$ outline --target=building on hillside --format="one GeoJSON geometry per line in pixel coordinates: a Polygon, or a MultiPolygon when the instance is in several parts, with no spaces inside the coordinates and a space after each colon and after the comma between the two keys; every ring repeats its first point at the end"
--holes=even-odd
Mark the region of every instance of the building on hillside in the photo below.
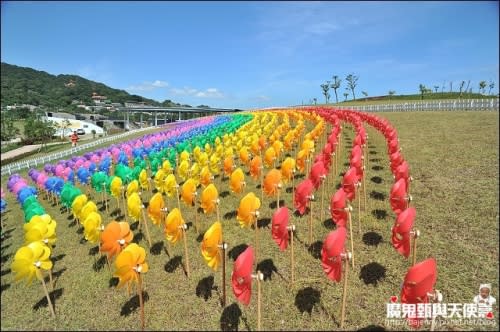
{"type": "Polygon", "coordinates": [[[104,104],[104,103],[107,98],[108,97],[99,95],[95,92],[93,92],[92,97],[91,97],[94,102],[94,104],[98,105],[100,104],[104,104]]]}
{"type": "Polygon", "coordinates": [[[74,131],[78,131],[84,134],[91,134],[93,129],[98,136],[104,134],[104,129],[92,123],[85,121],[73,119],[59,117],[49,116],[48,115],[44,118],[48,121],[51,121],[55,123],[57,129],[54,135],[56,137],[66,137],[70,136],[74,131]]]}

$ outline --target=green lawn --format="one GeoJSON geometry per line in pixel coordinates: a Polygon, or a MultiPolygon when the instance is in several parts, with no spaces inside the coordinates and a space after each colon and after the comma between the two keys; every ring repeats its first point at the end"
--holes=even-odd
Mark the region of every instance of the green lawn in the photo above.
{"type": "MultiPolygon", "coordinates": [[[[409,162],[414,180],[411,187],[412,204],[417,210],[416,225],[421,232],[417,252],[418,261],[435,256],[438,266],[437,288],[442,292],[446,303],[470,303],[476,294],[480,283],[489,282],[493,284],[493,295],[498,299],[499,276],[498,211],[499,121],[497,112],[393,112],[376,114],[386,118],[397,128],[404,157],[409,162]]],[[[140,328],[137,296],[129,296],[126,289],[115,289],[106,265],[95,252],[97,246],[85,242],[81,232],[67,213],[41,199],[42,206],[58,221],[56,246],[53,251],[55,288],[52,292],[57,318],[52,320],[40,283],[35,281],[31,286],[14,283],[10,266],[15,252],[23,243],[22,213],[13,196],[7,192],[8,210],[2,218],[6,228],[1,250],[1,330],[135,330],[140,328]]],[[[205,265],[200,252],[200,237],[192,227],[186,232],[191,274],[188,280],[183,270],[184,244],[168,245],[161,230],[150,223],[151,236],[154,244],[151,251],[143,234],[135,230],[135,241],[147,249],[147,260],[151,269],[144,275],[146,298],[145,307],[146,329],[151,330],[255,330],[257,326],[257,289],[254,283],[251,304],[247,307],[236,302],[229,283],[234,260],[227,258],[227,308],[221,308],[221,269],[215,273],[205,265]]],[[[339,330],[342,290],[342,285],[331,282],[325,276],[318,256],[322,241],[333,228],[327,212],[320,221],[321,189],[314,207],[314,242],[312,248],[308,246],[307,226],[308,216],[292,218],[297,227],[295,246],[295,274],[298,282],[290,286],[290,248],[282,253],[272,239],[269,225],[274,199],[264,198],[260,218],[258,263],[267,277],[262,286],[262,328],[266,330],[339,330]]],[[[390,236],[395,217],[390,207],[388,197],[393,182],[384,137],[368,126],[369,141],[366,179],[367,209],[361,216],[361,234],[357,227],[357,203],[353,206],[355,265],[349,272],[346,323],[345,330],[385,327],[386,305],[392,295],[399,295],[401,283],[410,264],[391,247],[390,236]]],[[[240,228],[234,213],[243,195],[228,193],[228,183],[217,178],[216,185],[221,195],[221,209],[224,237],[229,246],[229,256],[233,257],[246,244],[254,245],[254,230],[240,228]]],[[[346,171],[353,133],[349,126],[344,126],[341,171],[346,171]]],[[[325,207],[341,178],[338,174],[331,177],[332,186],[326,188],[325,207]]],[[[186,222],[194,222],[194,209],[180,203],[186,222]]],[[[200,214],[198,218],[204,230],[215,221],[216,217],[200,214]]],[[[256,183],[247,175],[245,193],[251,191],[261,195],[256,183]]],[[[480,326],[447,325],[443,328],[450,330],[477,330],[480,326]]],[[[164,198],[170,210],[177,205],[175,198],[164,198]]],[[[281,198],[291,207],[291,193],[282,193],[281,198]]],[[[106,223],[112,219],[104,210],[101,214],[106,223]]],[[[110,199],[111,210],[115,209],[116,200],[110,199]]],[[[497,326],[499,314],[495,314],[497,326]]]]}

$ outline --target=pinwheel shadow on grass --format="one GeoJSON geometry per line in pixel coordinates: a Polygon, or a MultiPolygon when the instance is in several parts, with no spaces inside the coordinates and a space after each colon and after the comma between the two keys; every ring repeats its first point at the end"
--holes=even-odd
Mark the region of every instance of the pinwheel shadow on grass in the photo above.
{"type": "Polygon", "coordinates": [[[384,209],[373,209],[371,213],[377,220],[381,220],[386,219],[388,215],[386,210],[384,209]]]}
{"type": "Polygon", "coordinates": [[[379,233],[371,231],[372,232],[367,232],[364,234],[363,235],[362,240],[365,245],[372,246],[378,246],[379,244],[384,242],[383,239],[382,235],[379,234],[379,233]]]}
{"type": "MultiPolygon", "coordinates": [[[[130,315],[138,309],[140,308],[140,302],[138,294],[135,294],[128,300],[123,304],[121,309],[120,316],[128,316],[130,315]]],[[[149,295],[147,291],[143,290],[142,295],[144,303],[146,303],[149,299],[149,295]]]]}
{"type": "MultiPolygon", "coordinates": [[[[56,314],[57,312],[56,304],[57,304],[56,300],[57,300],[62,296],[64,292],[64,288],[60,288],[49,292],[49,296],[55,312],[56,310],[56,314]]],[[[39,301],[34,304],[33,309],[34,310],[36,311],[42,308],[44,308],[48,307],[48,302],[46,296],[44,295],[39,301]]]]}
{"type": "Polygon", "coordinates": [[[257,220],[257,226],[259,229],[264,228],[270,228],[269,226],[271,223],[271,218],[261,218],[257,220]]]}
{"type": "MultiPolygon", "coordinates": [[[[275,200],[269,203],[269,208],[272,209],[276,209],[277,207],[277,203],[275,200]]],[[[280,207],[285,205],[286,204],[284,199],[280,199],[279,204],[280,207]]]]}
{"type": "Polygon", "coordinates": [[[381,201],[385,201],[386,199],[386,195],[384,193],[372,190],[369,195],[369,197],[375,200],[381,201]]]}
{"type": "Polygon", "coordinates": [[[369,179],[374,183],[379,184],[380,184],[384,181],[383,180],[381,177],[377,176],[374,176],[369,179]]]}
{"type": "Polygon", "coordinates": [[[248,246],[247,244],[238,244],[230,249],[228,252],[228,257],[235,261],[242,252],[245,251],[248,246]]]}
{"type": "Polygon", "coordinates": [[[313,242],[312,244],[307,247],[308,252],[310,253],[313,258],[317,259],[321,259],[321,252],[323,245],[323,241],[318,240],[318,241],[313,242]]]}
{"type": "Polygon", "coordinates": [[[251,329],[245,316],[243,318],[243,314],[239,306],[236,302],[235,302],[225,307],[221,315],[220,322],[220,329],[223,331],[238,331],[243,329],[239,328],[240,320],[245,324],[245,329],[250,331],[251,329]]]}
{"type": "Polygon", "coordinates": [[[236,218],[237,214],[237,210],[233,210],[231,211],[230,211],[224,214],[223,218],[226,220],[234,220],[236,218]]]}
{"type": "Polygon", "coordinates": [[[278,269],[271,258],[267,258],[263,260],[262,260],[257,264],[256,269],[257,270],[261,272],[264,276],[264,281],[271,280],[272,280],[273,273],[274,274],[278,275],[283,281],[287,281],[281,273],[279,273],[278,269]]]}
{"type": "Polygon", "coordinates": [[[220,192],[219,196],[222,198],[228,197],[230,194],[230,192],[226,190],[221,192],[220,192]]]}
{"type": "Polygon", "coordinates": [[[196,287],[196,296],[202,298],[206,301],[208,301],[208,299],[212,297],[212,291],[218,291],[218,287],[214,285],[214,277],[215,276],[211,275],[200,279],[196,287]]]}
{"type": "Polygon", "coordinates": [[[359,275],[359,279],[363,280],[366,285],[371,285],[378,286],[378,283],[384,281],[386,276],[386,268],[382,265],[376,262],[371,262],[361,267],[359,275]]]}
{"type": "Polygon", "coordinates": [[[375,165],[370,168],[375,171],[380,171],[384,169],[384,168],[383,166],[375,165]]]}
{"type": "Polygon", "coordinates": [[[163,241],[159,241],[155,243],[154,242],[150,249],[150,253],[153,255],[160,255],[164,250],[168,257],[170,257],[168,252],[165,246],[163,241]]]}
{"type": "Polygon", "coordinates": [[[170,273],[174,273],[180,266],[187,277],[187,272],[184,265],[182,261],[182,256],[178,255],[172,257],[169,261],[168,260],[164,266],[164,268],[165,272],[170,273]]]}
{"type": "Polygon", "coordinates": [[[1,270],[0,275],[3,276],[11,273],[12,272],[10,268],[4,270],[3,269],[1,270]]]}

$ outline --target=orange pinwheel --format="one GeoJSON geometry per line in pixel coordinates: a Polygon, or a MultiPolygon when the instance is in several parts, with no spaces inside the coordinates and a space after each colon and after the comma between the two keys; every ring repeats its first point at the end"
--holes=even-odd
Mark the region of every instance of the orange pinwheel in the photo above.
{"type": "Polygon", "coordinates": [[[88,200],[87,196],[85,194],[81,194],[74,199],[72,203],[72,212],[74,216],[74,217],[80,219],[80,214],[83,207],[87,202],[88,200]]]}
{"type": "Polygon", "coordinates": [[[233,160],[232,156],[226,156],[223,163],[223,167],[224,173],[226,176],[230,176],[233,171],[233,160]]]}
{"type": "Polygon", "coordinates": [[[307,157],[307,152],[304,150],[300,150],[297,155],[296,161],[297,169],[302,173],[304,173],[305,168],[305,164],[307,157]]]}
{"type": "Polygon", "coordinates": [[[201,206],[203,209],[205,214],[210,213],[216,210],[216,206],[218,199],[218,192],[214,184],[209,184],[203,191],[201,195],[201,206]]]}
{"type": "Polygon", "coordinates": [[[262,161],[260,156],[257,155],[253,157],[250,163],[250,173],[251,177],[255,180],[258,180],[261,174],[262,170],[262,161]]]}
{"type": "Polygon", "coordinates": [[[142,169],[139,175],[139,183],[142,191],[143,190],[150,190],[150,185],[148,175],[145,169],[142,169]]]}
{"type": "Polygon", "coordinates": [[[117,288],[121,288],[124,284],[134,282],[138,282],[138,273],[146,273],[149,269],[148,265],[145,261],[146,255],[145,249],[141,247],[135,243],[132,243],[129,245],[120,252],[116,259],[115,264],[116,270],[114,276],[119,278],[119,282],[117,288]]]}
{"type": "Polygon", "coordinates": [[[216,271],[218,267],[221,260],[221,255],[219,246],[222,242],[222,227],[220,222],[216,221],[205,233],[201,245],[201,249],[202,255],[206,262],[209,267],[216,271]]]}
{"type": "Polygon", "coordinates": [[[200,174],[200,183],[205,187],[207,187],[212,181],[213,177],[210,171],[208,166],[204,166],[201,171],[200,174]]]}
{"type": "Polygon", "coordinates": [[[279,156],[283,151],[283,143],[281,141],[277,140],[273,142],[272,147],[274,149],[276,157],[277,156],[279,156]]]}
{"type": "Polygon", "coordinates": [[[265,177],[264,182],[264,193],[269,196],[274,196],[278,191],[281,186],[281,173],[280,171],[276,169],[271,169],[265,177]]]}
{"type": "Polygon", "coordinates": [[[95,212],[91,212],[83,222],[84,231],[84,235],[85,239],[91,243],[95,243],[99,241],[101,232],[103,229],[101,223],[101,217],[99,213],[95,212]]]}
{"type": "Polygon", "coordinates": [[[258,211],[257,211],[260,207],[261,203],[259,197],[258,199],[252,191],[245,196],[241,199],[239,207],[237,211],[237,219],[239,222],[241,227],[248,227],[255,222],[256,218],[258,215],[258,211]]]}
{"type": "Polygon", "coordinates": [[[241,168],[238,168],[232,172],[230,179],[230,188],[232,192],[237,193],[241,193],[246,183],[245,184],[244,174],[241,168]]]}
{"type": "Polygon", "coordinates": [[[184,227],[185,223],[180,211],[178,208],[174,208],[167,216],[165,228],[164,232],[165,232],[166,239],[174,244],[183,237],[183,232],[181,227],[184,227]]]}
{"type": "Polygon", "coordinates": [[[108,260],[112,259],[116,255],[120,253],[133,239],[133,235],[127,222],[121,222],[111,221],[105,228],[101,235],[101,244],[100,251],[107,254],[108,260]]]}
{"type": "Polygon", "coordinates": [[[161,194],[162,193],[157,193],[150,199],[149,204],[147,209],[148,215],[151,219],[153,223],[159,226],[162,222],[165,208],[165,203],[161,194]]]}
{"type": "Polygon", "coordinates": [[[139,220],[140,219],[141,209],[143,204],[141,199],[138,194],[139,193],[134,193],[129,197],[128,196],[127,201],[128,215],[131,217],[135,220],[139,220]]]}
{"type": "Polygon", "coordinates": [[[181,196],[182,200],[189,206],[193,206],[195,204],[196,190],[197,186],[195,180],[190,178],[182,185],[181,196]]]}
{"type": "Polygon", "coordinates": [[[267,168],[271,168],[274,167],[274,161],[276,158],[276,153],[273,147],[271,146],[265,151],[264,158],[264,164],[267,168]]]}
{"type": "Polygon", "coordinates": [[[247,166],[250,160],[250,156],[247,147],[243,146],[239,151],[239,156],[242,164],[247,166]]]}
{"type": "Polygon", "coordinates": [[[261,149],[258,138],[254,138],[252,141],[250,148],[251,152],[255,155],[258,155],[260,153],[261,149]]]}
{"type": "Polygon", "coordinates": [[[293,177],[294,176],[295,164],[295,159],[291,158],[292,157],[287,157],[283,162],[281,166],[281,173],[284,180],[286,182],[290,181],[293,177]]]}

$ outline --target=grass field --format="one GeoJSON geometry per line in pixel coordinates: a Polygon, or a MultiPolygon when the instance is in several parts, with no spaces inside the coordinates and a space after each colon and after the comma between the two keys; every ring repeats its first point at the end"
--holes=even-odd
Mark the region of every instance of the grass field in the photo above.
{"type": "MultiPolygon", "coordinates": [[[[391,122],[397,128],[403,155],[409,163],[414,180],[411,185],[412,204],[417,210],[416,226],[422,233],[418,241],[417,262],[435,256],[438,266],[437,289],[443,293],[445,303],[471,303],[480,283],[490,282],[493,286],[492,295],[499,299],[499,209],[499,120],[498,113],[484,112],[409,112],[404,113],[376,113],[391,122]]],[[[39,199],[48,212],[57,222],[57,242],[53,252],[55,288],[51,293],[57,317],[52,320],[40,282],[35,282],[30,286],[14,283],[10,266],[15,252],[23,243],[22,213],[14,197],[7,193],[8,209],[2,219],[6,226],[1,246],[1,330],[138,330],[140,326],[138,296],[129,296],[126,289],[117,289],[105,263],[96,252],[97,246],[86,243],[80,230],[69,214],[45,201],[39,199]]],[[[228,302],[226,308],[221,307],[221,271],[214,272],[206,266],[200,252],[201,236],[191,227],[187,232],[191,277],[187,278],[184,271],[184,252],[182,243],[169,247],[160,228],[149,225],[154,245],[150,250],[143,234],[135,230],[135,241],[147,249],[150,271],[144,275],[146,330],[257,330],[257,296],[255,283],[250,305],[246,307],[236,302],[231,290],[230,279],[234,258],[247,244],[254,246],[254,230],[240,228],[234,214],[244,194],[236,195],[228,192],[228,182],[217,178],[216,185],[221,196],[221,211],[224,239],[229,244],[226,273],[228,302]]],[[[266,330],[339,330],[342,285],[329,281],[324,274],[319,258],[323,238],[334,228],[328,214],[321,221],[319,215],[320,189],[314,208],[314,243],[309,247],[307,235],[307,216],[292,218],[297,228],[295,246],[295,285],[290,285],[290,248],[282,253],[272,239],[269,222],[275,206],[275,199],[264,198],[261,209],[259,236],[258,266],[266,277],[262,285],[262,328],[266,330]]],[[[367,210],[361,214],[361,234],[357,228],[357,204],[353,205],[355,265],[349,272],[346,323],[345,329],[353,330],[381,328],[393,329],[385,325],[386,305],[392,295],[399,295],[401,283],[410,264],[391,247],[390,236],[395,217],[390,207],[388,198],[393,181],[384,138],[368,125],[368,168],[366,174],[367,210]]],[[[353,131],[345,125],[340,172],[346,171],[353,131]]],[[[450,324],[440,328],[448,330],[496,330],[496,327],[450,324]]],[[[333,184],[325,192],[325,207],[341,179],[340,174],[332,175],[333,184]]],[[[194,209],[180,204],[187,223],[194,221],[194,209]]],[[[247,175],[245,193],[252,191],[261,195],[256,183],[247,175]]],[[[217,218],[200,214],[199,219],[204,231],[217,218]]],[[[280,196],[287,206],[291,206],[291,192],[280,196]]],[[[177,204],[174,199],[166,198],[167,207],[172,208],[177,204]]],[[[110,199],[112,211],[117,201],[110,199]]],[[[497,309],[495,316],[497,327],[499,314],[497,309]]]]}

